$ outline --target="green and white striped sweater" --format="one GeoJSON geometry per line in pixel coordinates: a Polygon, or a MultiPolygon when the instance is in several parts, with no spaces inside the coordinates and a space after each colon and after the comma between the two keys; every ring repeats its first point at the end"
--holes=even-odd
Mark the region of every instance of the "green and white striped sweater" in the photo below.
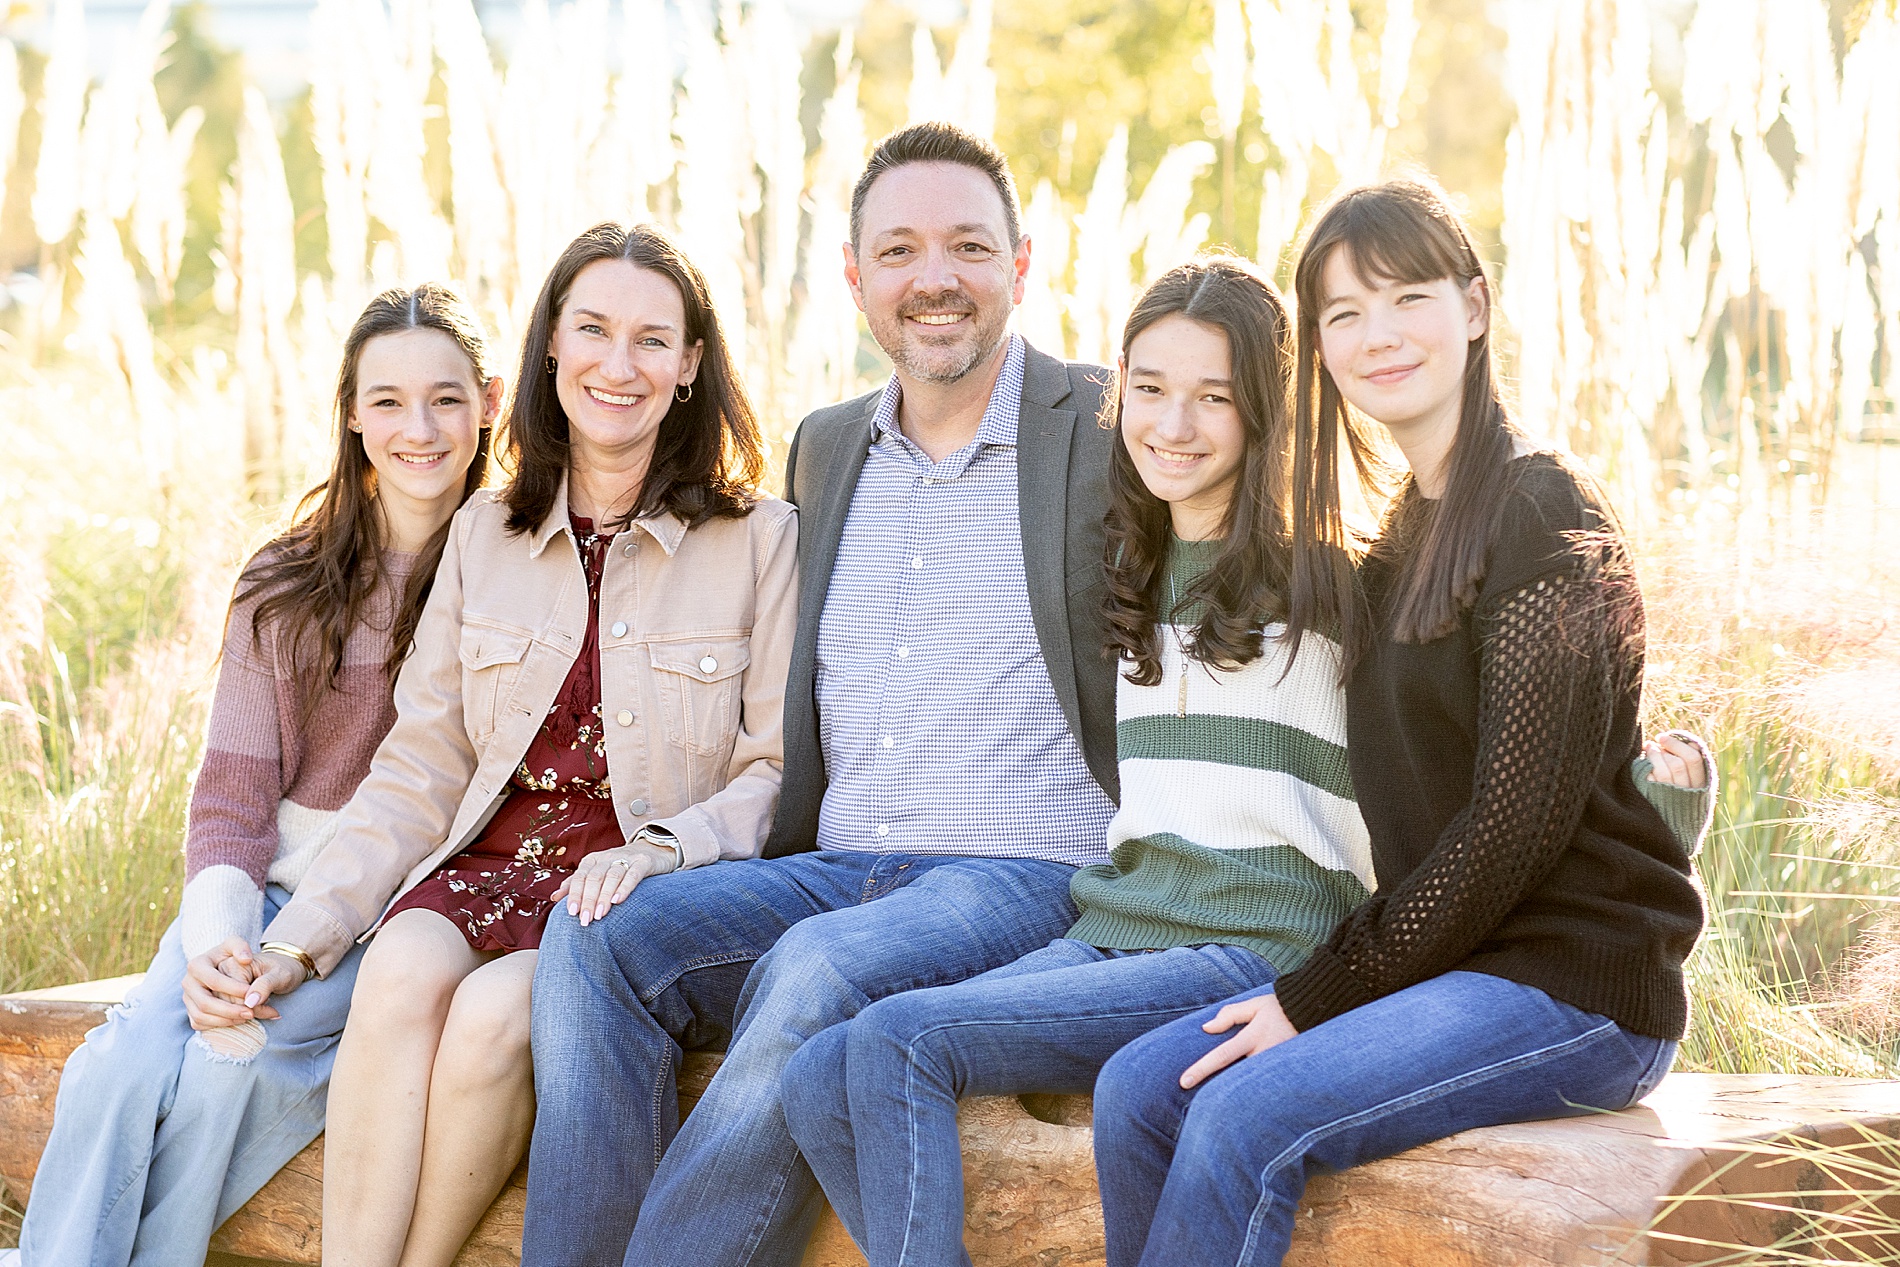
{"type": "MultiPolygon", "coordinates": [[[[1160,632],[1161,682],[1145,687],[1118,680],[1117,708],[1121,806],[1107,833],[1111,862],[1079,871],[1071,892],[1082,914],[1067,936],[1104,949],[1154,949],[1214,943],[1240,946],[1261,954],[1282,974],[1299,966],[1374,886],[1368,834],[1356,804],[1347,762],[1345,710],[1337,642],[1309,631],[1289,672],[1277,638],[1285,626],[1268,624],[1262,657],[1234,671],[1187,658],[1182,647],[1199,614],[1183,612],[1184,627],[1164,626],[1160,632]]],[[[1211,563],[1219,543],[1174,541],[1168,567],[1175,593],[1186,589],[1211,563]]]]}

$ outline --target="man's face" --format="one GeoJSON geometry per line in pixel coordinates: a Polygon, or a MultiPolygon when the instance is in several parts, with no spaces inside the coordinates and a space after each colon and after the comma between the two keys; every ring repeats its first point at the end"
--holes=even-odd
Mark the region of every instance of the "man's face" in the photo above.
{"type": "Polygon", "coordinates": [[[1011,251],[1002,196],[985,173],[959,163],[927,162],[902,165],[878,178],[866,195],[858,249],[845,245],[845,277],[875,339],[904,376],[931,383],[953,383],[987,360],[1003,341],[1011,310],[1022,298],[1031,245],[1026,237],[1011,251]]]}

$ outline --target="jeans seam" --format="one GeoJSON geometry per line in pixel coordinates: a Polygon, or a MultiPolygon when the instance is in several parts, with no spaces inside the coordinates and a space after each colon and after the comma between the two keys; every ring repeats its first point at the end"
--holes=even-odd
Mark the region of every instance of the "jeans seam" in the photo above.
{"type": "Polygon", "coordinates": [[[674,972],[661,979],[649,990],[635,990],[635,997],[649,1010],[658,997],[677,984],[680,979],[688,973],[706,967],[720,966],[763,958],[763,953],[739,952],[729,952],[722,954],[705,956],[676,963],[674,972]]]}
{"type": "Polygon", "coordinates": [[[1304,1155],[1312,1145],[1369,1118],[1429,1102],[1475,1082],[1484,1081],[1515,1065],[1534,1067],[1570,1049],[1582,1046],[1619,1027],[1607,1018],[1600,1025],[1561,1042],[1495,1062],[1389,1100],[1309,1130],[1284,1149],[1259,1171],[1256,1180],[1264,1194],[1256,1205],[1237,1262],[1245,1264],[1254,1252],[1269,1206],[1277,1199],[1268,1182],[1268,1177],[1284,1167],[1291,1158],[1304,1155]]]}

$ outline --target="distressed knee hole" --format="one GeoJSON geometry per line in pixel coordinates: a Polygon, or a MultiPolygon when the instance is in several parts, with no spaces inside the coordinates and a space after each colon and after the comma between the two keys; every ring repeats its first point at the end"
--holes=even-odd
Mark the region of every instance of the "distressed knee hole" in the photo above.
{"type": "Polygon", "coordinates": [[[198,1032],[193,1040],[211,1060],[240,1064],[249,1063],[267,1044],[266,1031],[259,1021],[252,1019],[236,1025],[198,1032]]]}

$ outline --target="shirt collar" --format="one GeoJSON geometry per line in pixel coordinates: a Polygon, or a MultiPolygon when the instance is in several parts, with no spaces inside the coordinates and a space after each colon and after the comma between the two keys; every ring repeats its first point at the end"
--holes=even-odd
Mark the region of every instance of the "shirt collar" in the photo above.
{"type": "MultiPolygon", "coordinates": [[[[530,558],[538,557],[555,535],[564,532],[571,532],[568,501],[568,480],[564,473],[546,516],[530,535],[530,558]]],[[[629,527],[643,529],[658,543],[669,557],[676,552],[687,530],[686,522],[670,511],[663,511],[658,514],[634,520],[629,527]]]]}
{"type": "MultiPolygon", "coordinates": [[[[1026,360],[1026,344],[1020,335],[1010,333],[1004,363],[977,429],[974,443],[979,446],[999,445],[1014,446],[1017,442],[1026,360]]],[[[874,443],[889,437],[902,438],[897,418],[901,401],[901,385],[894,373],[887,383],[873,416],[874,443]]]]}

